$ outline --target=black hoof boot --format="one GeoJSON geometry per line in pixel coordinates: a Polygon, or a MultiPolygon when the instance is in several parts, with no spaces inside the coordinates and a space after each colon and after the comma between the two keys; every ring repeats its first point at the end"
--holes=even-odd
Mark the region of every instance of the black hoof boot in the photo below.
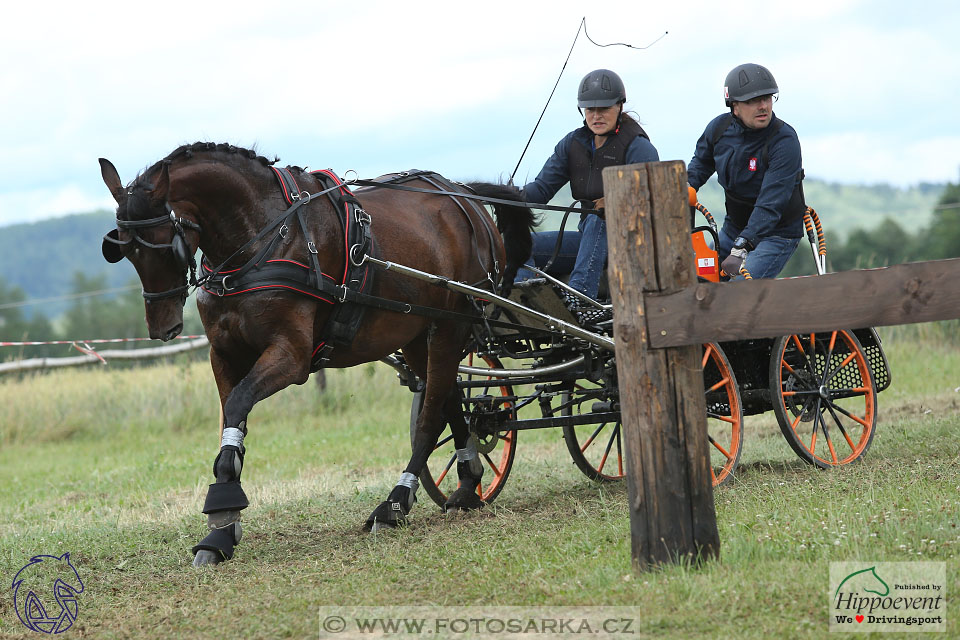
{"type": "Polygon", "coordinates": [[[407,515],[416,499],[415,494],[410,488],[398,485],[394,487],[387,499],[376,508],[368,518],[364,526],[365,530],[375,533],[383,529],[394,529],[407,524],[407,515]]]}
{"type": "Polygon", "coordinates": [[[467,511],[478,510],[487,505],[478,495],[475,488],[460,487],[449,496],[443,507],[445,513],[460,511],[467,511]]]}
{"type": "Polygon", "coordinates": [[[242,534],[240,522],[236,522],[226,527],[213,530],[199,543],[192,548],[192,552],[195,554],[193,564],[196,567],[210,565],[215,565],[232,558],[235,545],[240,541],[242,534]]]}

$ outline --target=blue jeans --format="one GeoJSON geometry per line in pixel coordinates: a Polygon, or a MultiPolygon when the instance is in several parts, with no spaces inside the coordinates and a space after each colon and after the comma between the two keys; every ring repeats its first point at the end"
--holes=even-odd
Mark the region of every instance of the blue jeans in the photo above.
{"type": "MultiPolygon", "coordinates": [[[[599,284],[607,258],[606,224],[605,220],[596,215],[588,214],[579,222],[578,231],[564,231],[559,252],[548,272],[557,277],[569,275],[568,283],[570,287],[592,298],[597,299],[599,284]]],[[[559,231],[547,231],[534,233],[531,258],[527,263],[542,269],[552,255],[557,241],[559,231]]],[[[514,282],[521,281],[535,276],[531,271],[521,268],[514,282]]]]}
{"type": "MultiPolygon", "coordinates": [[[[793,238],[777,236],[771,236],[760,240],[755,248],[747,254],[744,265],[747,270],[753,278],[774,278],[779,274],[795,251],[801,238],[793,238]]],[[[724,224],[719,233],[718,257],[721,262],[728,256],[738,234],[737,230],[724,224]]],[[[744,280],[743,276],[738,275],[730,280],[744,280]]]]}

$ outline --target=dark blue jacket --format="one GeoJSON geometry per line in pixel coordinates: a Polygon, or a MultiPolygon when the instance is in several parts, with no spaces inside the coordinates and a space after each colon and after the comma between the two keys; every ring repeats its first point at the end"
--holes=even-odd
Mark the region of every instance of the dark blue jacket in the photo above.
{"type": "MultiPolygon", "coordinates": [[[[537,177],[523,187],[524,197],[527,202],[542,204],[546,203],[566,184],[570,181],[569,168],[569,155],[571,144],[575,137],[586,148],[596,152],[594,148],[594,134],[584,126],[566,135],[556,146],[554,152],[545,164],[537,177]]],[[[659,157],[655,148],[647,138],[638,135],[627,147],[625,155],[624,164],[658,161],[659,157]]]]}
{"type": "Polygon", "coordinates": [[[733,227],[734,234],[744,237],[754,245],[761,239],[771,236],[799,237],[803,235],[802,211],[797,215],[795,199],[793,210],[788,211],[788,205],[802,178],[801,148],[796,131],[787,123],[780,121],[779,130],[774,125],[779,121],[774,114],[768,127],[757,130],[745,127],[739,119],[723,114],[710,122],[697,143],[695,154],[688,166],[688,182],[695,189],[699,189],[715,171],[720,184],[729,196],[755,203],[747,221],[729,220],[733,227]],[[724,121],[730,121],[729,125],[714,143],[717,127],[723,125],[724,121]]]}

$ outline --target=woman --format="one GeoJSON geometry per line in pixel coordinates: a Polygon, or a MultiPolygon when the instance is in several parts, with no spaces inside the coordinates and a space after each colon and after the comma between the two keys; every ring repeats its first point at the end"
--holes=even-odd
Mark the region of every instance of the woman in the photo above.
{"type": "MultiPolygon", "coordinates": [[[[593,299],[597,298],[599,284],[607,258],[606,225],[603,215],[603,194],[602,171],[606,167],[659,160],[658,153],[637,120],[622,111],[626,96],[623,82],[616,73],[605,69],[598,69],[587,74],[579,84],[578,107],[584,117],[584,126],[569,133],[561,140],[537,177],[522,188],[525,200],[531,203],[547,203],[568,181],[574,198],[600,211],[598,215],[582,214],[577,231],[565,231],[559,252],[550,269],[552,275],[569,275],[569,287],[593,299]]],[[[535,233],[530,263],[542,268],[554,253],[558,231],[535,233]]],[[[568,295],[568,305],[575,312],[580,310],[575,297],[568,295]]],[[[531,271],[521,270],[518,281],[532,276],[531,271]]]]}

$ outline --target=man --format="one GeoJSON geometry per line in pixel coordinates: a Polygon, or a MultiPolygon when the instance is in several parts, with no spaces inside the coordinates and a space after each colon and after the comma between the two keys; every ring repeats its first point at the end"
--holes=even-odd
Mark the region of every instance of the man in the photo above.
{"type": "MultiPolygon", "coordinates": [[[[639,123],[623,109],[626,97],[624,84],[618,74],[606,69],[597,69],[587,74],[580,83],[578,91],[578,108],[583,116],[583,126],[569,133],[561,140],[537,177],[522,188],[525,200],[532,203],[547,203],[568,181],[574,198],[601,212],[601,216],[582,214],[577,231],[565,231],[558,254],[549,271],[554,275],[569,275],[569,287],[595,300],[607,257],[606,224],[602,216],[603,206],[602,170],[606,167],[659,160],[657,152],[639,123]]],[[[531,262],[542,269],[554,253],[558,231],[535,233],[531,262]]],[[[568,306],[576,313],[578,308],[576,297],[568,297],[568,306]]],[[[522,269],[517,279],[522,280],[532,273],[522,269]]]]}
{"type": "Polygon", "coordinates": [[[775,278],[783,268],[795,250],[803,233],[803,216],[806,208],[802,190],[803,175],[800,144],[795,130],[773,113],[772,106],[779,91],[777,84],[769,70],[759,64],[747,63],[735,67],[726,77],[724,91],[725,104],[731,110],[710,122],[697,143],[695,154],[688,167],[688,180],[691,187],[698,190],[715,171],[726,196],[726,215],[719,237],[718,252],[722,270],[732,278],[741,279],[741,265],[753,278],[775,278]]]}

